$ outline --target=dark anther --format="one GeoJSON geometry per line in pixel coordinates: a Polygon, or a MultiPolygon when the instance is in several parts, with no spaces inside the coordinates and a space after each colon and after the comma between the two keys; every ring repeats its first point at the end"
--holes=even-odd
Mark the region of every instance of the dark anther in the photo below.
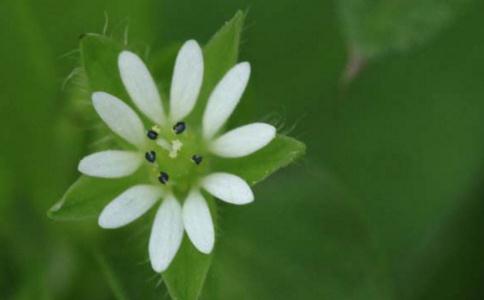
{"type": "Polygon", "coordinates": [[[169,179],[169,175],[168,174],[164,172],[160,172],[160,174],[158,178],[159,180],[162,184],[166,184],[167,183],[169,179]]]}
{"type": "Polygon", "coordinates": [[[185,131],[186,127],[186,124],[183,122],[178,122],[173,126],[173,130],[174,130],[176,134],[180,134],[185,131]]]}
{"type": "Polygon", "coordinates": [[[152,163],[156,160],[156,152],[154,151],[148,151],[150,152],[146,152],[145,155],[146,160],[152,163]]]}
{"type": "Polygon", "coordinates": [[[203,160],[202,156],[198,155],[193,155],[192,158],[192,159],[198,166],[202,161],[203,160]]]}
{"type": "Polygon", "coordinates": [[[158,137],[158,133],[157,132],[153,130],[149,130],[147,133],[148,138],[152,140],[154,140],[158,137]]]}

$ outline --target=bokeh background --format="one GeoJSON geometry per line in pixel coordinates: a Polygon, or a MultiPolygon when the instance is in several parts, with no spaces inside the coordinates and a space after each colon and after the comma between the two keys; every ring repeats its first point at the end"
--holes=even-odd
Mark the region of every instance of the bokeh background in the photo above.
{"type": "Polygon", "coordinates": [[[91,126],[80,113],[75,97],[75,82],[66,79],[79,62],[78,35],[87,32],[123,33],[127,26],[129,41],[156,53],[193,37],[202,44],[239,9],[248,10],[240,59],[250,61],[254,69],[249,88],[236,117],[240,121],[267,119],[280,125],[281,130],[307,143],[307,157],[256,187],[256,201],[248,207],[222,206],[214,260],[201,298],[206,299],[478,299],[484,298],[484,51],[484,1],[394,0],[281,0],[275,1],[101,0],[65,1],[55,0],[1,0],[0,9],[0,299],[169,299],[162,281],[151,271],[146,252],[149,218],[132,227],[113,231],[99,230],[95,220],[69,223],[49,221],[45,213],[77,177],[76,164],[94,142],[91,126]]]}

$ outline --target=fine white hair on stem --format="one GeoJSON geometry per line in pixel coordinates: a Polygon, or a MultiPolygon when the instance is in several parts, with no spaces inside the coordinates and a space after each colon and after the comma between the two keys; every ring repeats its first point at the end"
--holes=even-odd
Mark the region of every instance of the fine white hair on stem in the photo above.
{"type": "Polygon", "coordinates": [[[71,81],[73,79],[77,76],[82,73],[83,69],[80,67],[76,67],[71,71],[63,81],[61,86],[61,90],[64,91],[66,87],[71,81]]]}
{"type": "Polygon", "coordinates": [[[78,48],[67,51],[63,54],[60,55],[56,58],[61,59],[63,59],[67,57],[68,58],[72,56],[72,57],[77,59],[79,58],[78,55],[74,55],[80,53],[80,49],[78,48]]]}
{"type": "Polygon", "coordinates": [[[106,35],[108,29],[109,23],[109,17],[107,11],[104,11],[104,17],[105,21],[103,27],[102,34],[105,35],[106,35]]]}

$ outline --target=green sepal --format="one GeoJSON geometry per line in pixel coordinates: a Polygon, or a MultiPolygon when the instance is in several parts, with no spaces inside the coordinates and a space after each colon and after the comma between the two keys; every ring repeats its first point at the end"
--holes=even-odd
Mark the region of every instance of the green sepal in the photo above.
{"type": "Polygon", "coordinates": [[[198,100],[193,112],[189,116],[188,120],[196,124],[201,124],[201,118],[210,94],[218,82],[222,79],[226,72],[230,70],[237,62],[239,53],[240,40],[246,14],[242,11],[238,11],[231,20],[226,23],[208,42],[203,49],[204,65],[204,75],[203,82],[198,100]]]}
{"type": "Polygon", "coordinates": [[[277,135],[275,139],[267,146],[253,154],[245,157],[232,159],[218,159],[214,162],[213,167],[214,171],[221,171],[235,174],[245,179],[251,186],[263,180],[279,169],[285,167],[305,154],[306,148],[305,144],[293,138],[283,135],[277,135]]]}
{"type": "Polygon", "coordinates": [[[118,61],[118,57],[123,49],[122,45],[111,38],[103,35],[95,34],[87,34],[82,37],[80,43],[81,59],[89,84],[89,88],[91,92],[100,91],[106,92],[115,96],[125,101],[126,94],[119,74],[118,61]]]}
{"type": "Polygon", "coordinates": [[[63,196],[60,201],[53,205],[48,212],[48,216],[53,220],[72,221],[90,219],[98,217],[105,205],[106,205],[125,190],[134,185],[140,182],[139,177],[135,175],[119,179],[107,179],[95,178],[82,175],[71,186],[63,196]]]}

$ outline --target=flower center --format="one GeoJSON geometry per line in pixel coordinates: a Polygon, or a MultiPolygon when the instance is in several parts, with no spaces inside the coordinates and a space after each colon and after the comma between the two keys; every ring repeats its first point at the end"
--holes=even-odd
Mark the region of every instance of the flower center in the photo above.
{"type": "Polygon", "coordinates": [[[171,128],[163,128],[157,125],[153,126],[146,134],[149,141],[145,154],[145,158],[149,168],[151,181],[164,185],[176,193],[186,193],[189,189],[202,175],[207,173],[209,162],[206,149],[200,134],[184,122],[178,122],[171,128]]]}

